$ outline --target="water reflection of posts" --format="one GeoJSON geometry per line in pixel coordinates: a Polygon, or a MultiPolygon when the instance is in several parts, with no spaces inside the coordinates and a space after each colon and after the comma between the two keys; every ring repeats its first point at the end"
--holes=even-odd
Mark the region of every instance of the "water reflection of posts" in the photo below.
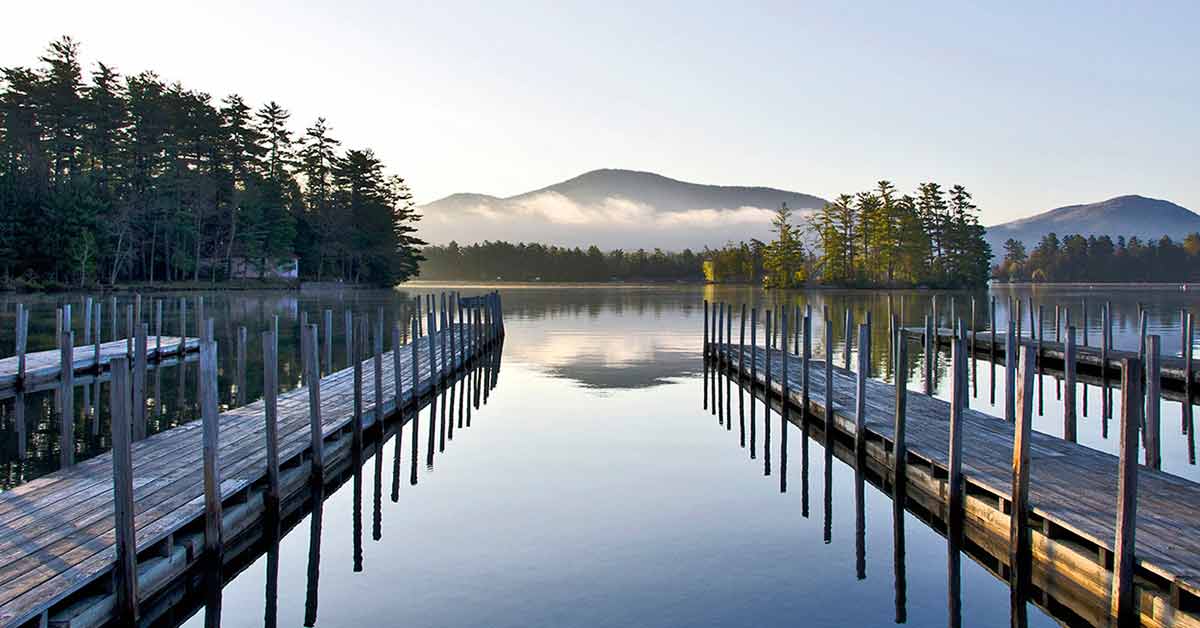
{"type": "MultiPolygon", "coordinates": [[[[956,337],[952,341],[952,357],[951,403],[948,468],[948,537],[950,548],[948,559],[949,590],[948,601],[950,625],[957,626],[961,624],[961,598],[960,594],[961,578],[961,559],[960,552],[963,530],[963,489],[962,464],[963,420],[963,397],[965,393],[965,357],[961,339],[956,337]]],[[[1006,362],[1013,362],[1010,352],[1006,357],[1006,362]]]]}
{"type": "MultiPolygon", "coordinates": [[[[731,377],[727,369],[733,365],[731,352],[732,344],[732,317],[733,309],[731,303],[728,308],[728,313],[726,321],[725,346],[726,369],[725,372],[725,407],[726,425],[727,431],[732,429],[731,417],[732,418],[731,398],[732,376],[731,377]]],[[[740,355],[739,357],[739,367],[740,365],[740,355]]]]}
{"type": "Polygon", "coordinates": [[[895,365],[895,409],[894,413],[892,482],[893,500],[894,579],[895,595],[895,623],[906,623],[906,583],[904,519],[905,515],[907,450],[906,437],[907,375],[907,349],[903,333],[898,325],[894,325],[893,343],[896,348],[894,355],[895,365]]]}
{"type": "Polygon", "coordinates": [[[789,325],[788,308],[784,307],[781,312],[781,320],[780,320],[782,343],[780,355],[782,364],[781,369],[781,383],[782,393],[780,433],[780,467],[779,472],[781,493],[786,493],[786,475],[788,431],[787,427],[790,402],[789,361],[788,349],[789,325]]]}
{"type": "Polygon", "coordinates": [[[750,446],[750,457],[752,460],[756,458],[756,411],[757,405],[753,397],[753,392],[754,388],[757,384],[757,340],[758,308],[751,308],[751,387],[750,410],[750,430],[749,434],[750,446]]]}
{"type": "Polygon", "coordinates": [[[1028,499],[1030,479],[1030,458],[1029,451],[1032,428],[1032,392],[1034,372],[1032,351],[1029,346],[1022,346],[1020,358],[1021,366],[1021,377],[1017,393],[1019,398],[1019,412],[1015,426],[1012,463],[1012,482],[1010,524],[1010,583],[1014,592],[1025,590],[1030,581],[1030,534],[1028,516],[1028,499]]]}
{"type": "Polygon", "coordinates": [[[310,515],[309,546],[307,565],[304,626],[311,628],[316,624],[318,601],[320,557],[320,550],[322,531],[324,491],[323,483],[318,479],[314,478],[310,483],[310,499],[312,511],[310,515]]]}
{"type": "Polygon", "coordinates": [[[1117,519],[1115,529],[1112,590],[1110,614],[1121,626],[1134,625],[1138,623],[1133,586],[1135,563],[1134,555],[1136,524],[1138,464],[1138,430],[1141,423],[1143,373],[1141,362],[1135,358],[1123,358],[1122,363],[1122,408],[1118,476],[1117,519]]]}
{"type": "Polygon", "coordinates": [[[771,352],[775,338],[775,333],[772,319],[774,312],[768,310],[766,322],[766,345],[767,349],[766,360],[766,387],[764,393],[764,439],[763,444],[764,466],[764,475],[769,476],[771,472],[770,446],[771,442],[771,428],[770,405],[773,392],[772,375],[772,359],[771,352]]]}
{"type": "MultiPolygon", "coordinates": [[[[217,366],[217,344],[213,337],[212,320],[205,320],[204,334],[200,349],[200,397],[202,420],[203,479],[205,503],[205,528],[204,538],[205,560],[209,561],[209,574],[211,579],[207,585],[210,597],[206,606],[206,624],[213,618],[219,622],[220,591],[220,567],[223,563],[222,514],[219,461],[218,457],[219,437],[217,366]]],[[[135,396],[135,405],[139,402],[135,396]]]]}

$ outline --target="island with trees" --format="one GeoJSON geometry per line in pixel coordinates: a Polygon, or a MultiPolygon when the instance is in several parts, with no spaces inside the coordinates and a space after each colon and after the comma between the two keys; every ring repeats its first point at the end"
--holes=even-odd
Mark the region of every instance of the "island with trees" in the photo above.
{"type": "Polygon", "coordinates": [[[275,101],[255,108],[234,93],[219,100],[148,71],[127,75],[101,62],[84,75],[77,43],[66,37],[52,43],[35,67],[0,68],[0,286],[47,287],[148,282],[199,283],[282,274],[322,280],[390,285],[416,274],[420,258],[412,196],[403,178],[388,173],[380,159],[368,148],[341,150],[325,119],[317,118],[299,134],[290,128],[290,113],[275,101]]]}

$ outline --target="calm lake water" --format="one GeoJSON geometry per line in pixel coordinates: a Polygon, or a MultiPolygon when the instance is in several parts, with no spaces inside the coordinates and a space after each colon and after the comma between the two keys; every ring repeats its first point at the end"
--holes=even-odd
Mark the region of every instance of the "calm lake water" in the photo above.
{"type": "MultiPolygon", "coordinates": [[[[428,466],[426,434],[414,440],[411,423],[403,429],[398,468],[394,438],[383,447],[381,461],[363,460],[362,478],[326,495],[320,518],[319,585],[309,586],[313,526],[306,517],[279,542],[278,623],[303,626],[315,603],[316,626],[566,626],[891,625],[901,612],[910,625],[947,624],[947,549],[944,537],[910,514],[904,517],[903,585],[898,587],[891,497],[866,484],[862,533],[856,534],[856,471],[801,437],[800,429],[773,413],[747,435],[723,425],[703,406],[702,299],[758,304],[814,305],[815,356],[823,355],[821,306],[830,306],[840,355],[843,311],[849,306],[859,322],[869,309],[875,322],[872,357],[876,377],[890,380],[886,326],[889,303],[908,325],[919,326],[932,303],[929,292],[878,293],[819,291],[769,295],[751,288],[502,286],[507,333],[497,385],[468,428],[456,429],[428,466]],[[355,505],[368,511],[365,539],[355,505]],[[395,502],[388,494],[397,467],[399,491],[395,502]],[[410,482],[415,441],[418,482],[410,482]]],[[[298,314],[305,310],[314,321],[326,307],[335,310],[334,368],[345,367],[340,313],[346,308],[373,314],[382,304],[392,316],[413,294],[454,289],[470,296],[492,287],[427,285],[391,291],[206,293],[220,345],[222,404],[237,399],[232,341],[240,324],[251,330],[246,399],[261,396],[259,333],[280,316],[281,387],[299,384],[298,314]]],[[[1197,306],[1192,293],[1165,290],[996,290],[1000,328],[1005,325],[1009,295],[1045,305],[1049,331],[1055,304],[1071,305],[1074,324],[1081,325],[1081,299],[1088,298],[1092,345],[1099,344],[1100,304],[1111,300],[1116,347],[1137,350],[1139,302],[1148,310],[1150,332],[1162,335],[1164,352],[1179,354],[1179,309],[1197,306]]],[[[10,487],[56,469],[59,445],[52,393],[28,394],[23,458],[9,398],[0,402],[0,486],[10,487]]],[[[195,419],[195,363],[158,368],[149,375],[152,432],[195,419]]],[[[964,626],[1007,626],[1010,619],[1010,587],[967,558],[961,581],[964,626]]],[[[222,626],[262,626],[266,609],[267,561],[265,554],[234,575],[222,591],[222,626]]],[[[1079,442],[1115,454],[1121,395],[1114,393],[1106,422],[1101,387],[1081,384],[1079,442]]],[[[1163,468],[1169,473],[1200,481],[1180,402],[1163,400],[1163,468]]],[[[85,417],[86,405],[109,398],[106,383],[76,390],[78,458],[102,452],[108,443],[107,404],[85,417]]],[[[66,300],[74,303],[77,336],[82,335],[80,296],[22,298],[32,309],[31,351],[53,348],[54,306],[66,300]]],[[[1002,416],[1004,370],[981,359],[974,363],[970,405],[1002,416]]],[[[1063,423],[1058,380],[1046,374],[1034,429],[1061,436],[1063,423]]],[[[987,293],[938,293],[944,326],[951,297],[964,318],[974,296],[979,327],[985,326],[987,293]]],[[[0,297],[0,355],[12,353],[14,297],[0,297]]],[[[923,390],[920,347],[910,344],[909,387],[923,390]]],[[[167,301],[166,333],[177,334],[178,295],[147,295],[167,301]]],[[[935,394],[946,396],[948,355],[942,355],[935,394]]],[[[1030,603],[1030,625],[1057,623],[1030,603]]],[[[190,626],[204,625],[202,609],[172,621],[190,626]]],[[[440,417],[437,404],[421,413],[420,431],[440,417]]],[[[111,309],[105,298],[104,340],[109,340],[111,309]]],[[[123,331],[127,296],[121,295],[118,328],[123,331]]]]}

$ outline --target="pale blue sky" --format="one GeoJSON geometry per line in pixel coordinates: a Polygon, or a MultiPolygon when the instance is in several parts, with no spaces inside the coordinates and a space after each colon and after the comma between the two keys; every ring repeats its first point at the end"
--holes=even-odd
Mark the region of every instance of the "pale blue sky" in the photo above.
{"type": "Polygon", "coordinates": [[[510,196],[600,167],[636,168],[703,183],[769,185],[828,197],[862,189],[885,177],[906,190],[927,179],[969,186],[991,224],[1061,205],[1132,193],[1160,197],[1199,211],[1200,122],[1195,118],[1200,90],[1200,2],[1066,3],[758,3],[365,2],[347,0],[324,7],[297,8],[286,2],[19,2],[5,8],[5,37],[0,39],[0,65],[31,65],[49,40],[68,33],[83,42],[85,61],[103,59],[126,73],[149,69],[220,97],[235,90],[256,105],[273,98],[292,111],[296,131],[323,114],[345,146],[372,146],[395,171],[407,176],[422,203],[460,190],[510,196]]]}

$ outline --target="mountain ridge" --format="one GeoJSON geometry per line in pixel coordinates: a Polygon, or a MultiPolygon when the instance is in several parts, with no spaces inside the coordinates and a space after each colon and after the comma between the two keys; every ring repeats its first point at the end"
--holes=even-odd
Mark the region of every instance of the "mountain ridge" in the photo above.
{"type": "Polygon", "coordinates": [[[1003,255],[1003,245],[1010,238],[1020,240],[1029,248],[1035,246],[1042,237],[1052,232],[1060,237],[1073,234],[1088,236],[1108,235],[1112,238],[1136,236],[1145,239],[1158,239],[1165,235],[1177,240],[1189,233],[1200,230],[1200,216],[1193,211],[1169,201],[1135,194],[1112,197],[1102,201],[1062,206],[1023,218],[987,227],[986,237],[998,258],[1003,255]]]}
{"type": "Polygon", "coordinates": [[[462,243],[486,240],[532,241],[571,246],[597,244],[605,248],[698,248],[724,245],[729,239],[769,238],[771,214],[784,202],[799,213],[820,208],[826,201],[819,196],[764,186],[709,185],[684,181],[651,172],[603,167],[536,189],[506,197],[470,192],[456,193],[417,207],[423,217],[419,237],[436,244],[455,240],[462,243]],[[464,235],[463,221],[470,221],[473,228],[464,235]],[[730,231],[730,227],[737,227],[736,237],[730,231]]]}

